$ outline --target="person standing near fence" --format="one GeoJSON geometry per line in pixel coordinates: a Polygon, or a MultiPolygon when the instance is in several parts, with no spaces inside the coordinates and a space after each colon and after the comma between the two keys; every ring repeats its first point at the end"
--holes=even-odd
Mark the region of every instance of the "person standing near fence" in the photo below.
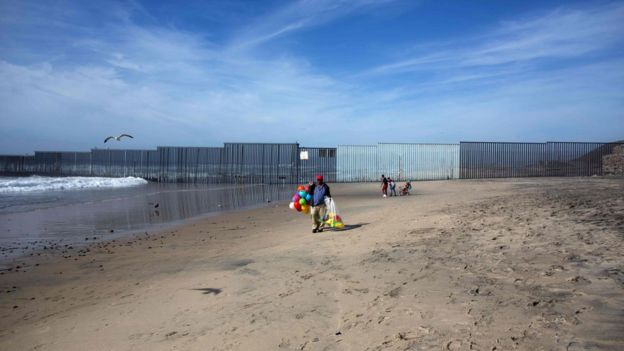
{"type": "Polygon", "coordinates": [[[388,181],[388,180],[383,173],[381,176],[382,184],[382,195],[384,198],[387,197],[388,181]]]}
{"type": "Polygon", "coordinates": [[[390,196],[397,196],[396,189],[396,184],[393,179],[389,177],[388,179],[390,190],[390,196]]]}
{"type": "Polygon", "coordinates": [[[322,175],[317,175],[316,179],[317,183],[312,185],[310,188],[310,193],[312,194],[311,215],[313,222],[313,233],[322,232],[325,224],[323,220],[326,212],[325,198],[331,198],[330,189],[328,185],[324,183],[324,179],[322,175]]]}

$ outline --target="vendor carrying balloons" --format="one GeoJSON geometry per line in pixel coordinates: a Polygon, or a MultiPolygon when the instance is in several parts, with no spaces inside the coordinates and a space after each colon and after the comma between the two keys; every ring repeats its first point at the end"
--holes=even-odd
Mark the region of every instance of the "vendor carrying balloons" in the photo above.
{"type": "Polygon", "coordinates": [[[318,183],[310,185],[309,193],[312,194],[311,205],[311,214],[313,221],[313,233],[322,232],[325,224],[323,218],[326,213],[325,197],[331,198],[330,190],[329,186],[325,183],[322,175],[317,175],[316,179],[318,183]]]}

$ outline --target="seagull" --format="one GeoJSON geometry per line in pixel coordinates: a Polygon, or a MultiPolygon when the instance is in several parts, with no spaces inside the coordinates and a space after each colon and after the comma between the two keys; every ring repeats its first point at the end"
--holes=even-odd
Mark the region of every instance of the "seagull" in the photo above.
{"type": "Polygon", "coordinates": [[[112,139],[114,139],[120,142],[122,137],[125,137],[134,138],[130,135],[126,134],[122,134],[116,137],[112,136],[107,137],[104,142],[105,143],[112,139]]]}

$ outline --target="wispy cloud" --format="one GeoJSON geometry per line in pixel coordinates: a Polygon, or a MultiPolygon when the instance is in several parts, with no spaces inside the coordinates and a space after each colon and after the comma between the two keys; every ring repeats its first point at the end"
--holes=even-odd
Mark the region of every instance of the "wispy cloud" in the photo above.
{"type": "Polygon", "coordinates": [[[342,17],[355,14],[382,6],[398,0],[299,0],[272,13],[255,21],[239,33],[237,35],[231,44],[232,49],[248,49],[266,42],[293,32],[320,25],[342,17]]]}
{"type": "Polygon", "coordinates": [[[572,9],[560,8],[544,15],[511,22],[504,22],[490,32],[477,37],[448,42],[441,45],[426,47],[427,53],[417,53],[408,58],[402,58],[397,61],[383,64],[368,70],[365,74],[399,74],[407,72],[456,69],[461,68],[481,68],[485,66],[512,64],[527,64],[537,60],[578,58],[593,53],[612,48],[624,43],[624,7],[620,2],[587,9],[572,9]]]}

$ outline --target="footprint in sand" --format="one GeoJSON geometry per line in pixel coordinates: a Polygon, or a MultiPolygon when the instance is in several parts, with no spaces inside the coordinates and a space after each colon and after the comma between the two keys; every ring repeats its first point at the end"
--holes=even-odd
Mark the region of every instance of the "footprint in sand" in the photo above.
{"type": "Polygon", "coordinates": [[[450,351],[461,350],[462,350],[462,341],[460,340],[452,340],[448,342],[447,343],[445,349],[450,351]]]}

